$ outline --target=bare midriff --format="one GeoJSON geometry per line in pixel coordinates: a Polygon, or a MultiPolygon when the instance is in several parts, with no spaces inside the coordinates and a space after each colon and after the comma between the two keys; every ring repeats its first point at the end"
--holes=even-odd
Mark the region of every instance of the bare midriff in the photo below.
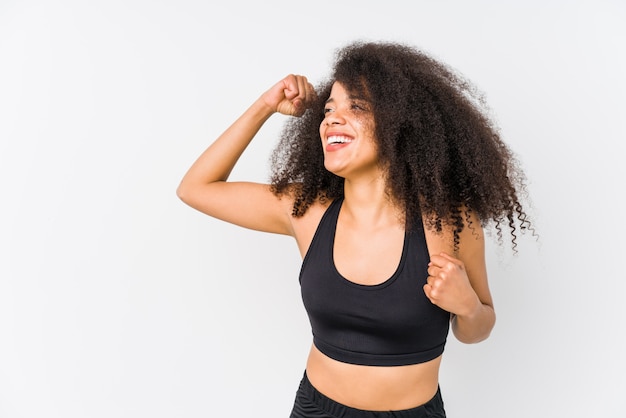
{"type": "Polygon", "coordinates": [[[332,359],[322,353],[313,345],[311,349],[307,363],[307,376],[311,383],[318,391],[335,401],[353,408],[376,411],[410,409],[426,403],[433,398],[437,391],[438,385],[438,378],[441,356],[424,363],[402,366],[367,366],[344,363],[332,359]]]}

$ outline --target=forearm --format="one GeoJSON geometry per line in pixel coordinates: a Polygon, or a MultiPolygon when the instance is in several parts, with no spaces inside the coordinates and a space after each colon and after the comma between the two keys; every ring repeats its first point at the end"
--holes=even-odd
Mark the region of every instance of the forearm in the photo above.
{"type": "Polygon", "coordinates": [[[262,126],[274,112],[263,100],[259,99],[255,102],[226,130],[205,150],[189,169],[183,178],[177,190],[178,195],[182,198],[190,190],[197,186],[201,186],[220,181],[226,181],[239,158],[262,126]]]}
{"type": "Polygon", "coordinates": [[[481,303],[470,314],[464,315],[453,315],[452,322],[452,329],[455,336],[459,341],[469,344],[473,343],[477,343],[488,338],[495,324],[495,312],[492,306],[481,303]]]}

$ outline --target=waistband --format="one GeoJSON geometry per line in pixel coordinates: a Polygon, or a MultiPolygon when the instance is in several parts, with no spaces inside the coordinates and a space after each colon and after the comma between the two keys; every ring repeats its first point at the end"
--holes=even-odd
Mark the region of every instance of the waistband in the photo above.
{"type": "Polygon", "coordinates": [[[371,411],[354,408],[344,405],[335,401],[318,391],[310,382],[305,371],[299,390],[320,409],[326,413],[334,417],[359,418],[445,418],[444,406],[440,389],[438,386],[437,392],[431,400],[424,404],[410,409],[389,411],[371,411]]]}

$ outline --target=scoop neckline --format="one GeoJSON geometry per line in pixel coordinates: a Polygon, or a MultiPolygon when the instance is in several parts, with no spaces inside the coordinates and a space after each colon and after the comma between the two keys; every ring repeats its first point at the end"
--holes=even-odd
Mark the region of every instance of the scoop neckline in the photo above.
{"type": "Polygon", "coordinates": [[[338,220],[343,201],[342,197],[338,203],[337,215],[334,220],[330,250],[329,255],[332,268],[336,275],[340,278],[342,282],[350,286],[366,290],[377,290],[391,285],[397,278],[400,274],[405,264],[408,248],[408,232],[406,227],[404,231],[403,246],[401,254],[401,257],[395,270],[390,277],[379,283],[373,284],[371,285],[358,283],[349,279],[339,272],[335,263],[334,250],[338,220]]]}

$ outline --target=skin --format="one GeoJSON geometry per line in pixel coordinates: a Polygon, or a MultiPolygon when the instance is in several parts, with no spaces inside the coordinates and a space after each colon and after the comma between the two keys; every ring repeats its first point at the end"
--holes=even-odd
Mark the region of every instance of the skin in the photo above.
{"type": "MultiPolygon", "coordinates": [[[[345,179],[344,200],[338,219],[334,251],[335,264],[339,272],[348,279],[360,284],[371,285],[383,282],[396,270],[402,252],[404,225],[401,208],[386,193],[384,168],[379,164],[373,132],[374,122],[366,100],[351,97],[339,83],[335,83],[326,105],[325,118],[320,127],[320,146],[324,148],[325,168],[345,179]],[[329,145],[330,137],[341,137],[347,144],[329,145]]],[[[228,176],[242,153],[264,123],[275,113],[294,116],[301,116],[316,92],[304,76],[289,75],[267,90],[221,135],[202,153],[183,178],[177,190],[178,196],[188,205],[210,216],[250,229],[293,236],[303,258],[306,254],[318,224],[329,203],[315,202],[302,217],[292,217],[293,198],[289,195],[278,197],[271,192],[269,185],[245,182],[227,182],[228,176]]],[[[484,251],[484,234],[477,219],[472,219],[473,226],[464,229],[460,236],[458,251],[454,251],[452,232],[446,229],[440,234],[426,227],[426,241],[431,258],[428,270],[429,276],[423,290],[430,301],[452,313],[452,330],[457,339],[466,343],[476,343],[488,337],[495,323],[495,313],[488,285],[484,251]]],[[[393,367],[362,366],[338,362],[327,357],[312,346],[307,363],[307,376],[318,390],[336,401],[355,408],[374,410],[396,410],[412,408],[431,400],[437,389],[441,357],[425,363],[393,367]]]]}

